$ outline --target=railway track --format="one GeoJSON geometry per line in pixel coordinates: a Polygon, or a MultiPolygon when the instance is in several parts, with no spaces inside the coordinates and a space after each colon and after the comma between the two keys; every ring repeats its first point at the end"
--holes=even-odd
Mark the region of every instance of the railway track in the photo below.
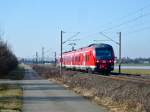
{"type": "MultiPolygon", "coordinates": [[[[114,73],[114,72],[107,76],[101,74],[95,73],[96,74],[91,74],[83,72],[69,70],[65,70],[63,71],[68,73],[65,73],[67,77],[68,76],[76,80],[76,79],[80,79],[82,80],[93,77],[93,76],[97,78],[102,78],[116,80],[128,81],[132,82],[143,83],[150,84],[150,75],[137,75],[129,74],[125,74],[121,73],[123,74],[114,73]],[[74,73],[71,73],[72,72],[74,73]],[[80,75],[81,74],[83,75],[80,75]]],[[[43,73],[46,74],[50,74],[48,73],[43,73]]],[[[49,66],[48,69],[49,71],[49,66]]]]}
{"type": "MultiPolygon", "coordinates": [[[[105,78],[114,80],[118,80],[127,81],[141,83],[150,84],[150,76],[144,75],[138,75],[124,74],[117,74],[117,72],[114,76],[114,74],[110,74],[109,76],[105,76],[101,74],[94,74],[90,75],[92,74],[87,75],[87,74],[84,76],[82,76],[76,77],[82,80],[83,78],[83,80],[89,78],[91,78],[93,76],[101,78],[105,78]]],[[[83,72],[78,72],[81,73],[83,72]]]]}

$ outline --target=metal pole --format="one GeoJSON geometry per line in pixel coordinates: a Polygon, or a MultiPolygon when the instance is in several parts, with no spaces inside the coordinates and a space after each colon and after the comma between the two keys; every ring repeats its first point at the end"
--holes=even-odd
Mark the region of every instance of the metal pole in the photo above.
{"type": "Polygon", "coordinates": [[[119,32],[119,75],[121,72],[121,32],[119,32]]]}
{"type": "Polygon", "coordinates": [[[42,64],[44,64],[44,57],[45,59],[44,54],[44,47],[42,47],[42,64]]]}
{"type": "Polygon", "coordinates": [[[61,29],[61,56],[60,61],[61,65],[60,66],[60,75],[62,75],[62,60],[63,62],[62,57],[62,49],[63,45],[62,47],[63,41],[63,31],[61,29]]]}
{"type": "Polygon", "coordinates": [[[38,52],[36,52],[36,64],[38,64],[38,52]]]}
{"type": "Polygon", "coordinates": [[[57,57],[56,51],[55,54],[55,65],[56,67],[57,60],[56,55],[57,57]]]}
{"type": "Polygon", "coordinates": [[[72,46],[72,51],[74,51],[74,46],[72,46]]]}

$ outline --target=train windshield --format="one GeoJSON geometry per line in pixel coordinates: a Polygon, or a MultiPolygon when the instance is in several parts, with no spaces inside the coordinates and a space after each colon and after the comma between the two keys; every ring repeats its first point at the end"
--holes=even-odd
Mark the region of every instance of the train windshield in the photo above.
{"type": "Polygon", "coordinates": [[[96,58],[99,59],[112,59],[112,50],[110,49],[96,49],[96,58]]]}

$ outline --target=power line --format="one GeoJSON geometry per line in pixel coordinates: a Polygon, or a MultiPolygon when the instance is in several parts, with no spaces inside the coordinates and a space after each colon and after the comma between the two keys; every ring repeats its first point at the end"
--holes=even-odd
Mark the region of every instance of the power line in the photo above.
{"type": "Polygon", "coordinates": [[[133,31],[127,33],[127,35],[130,35],[135,33],[144,31],[150,29],[150,26],[146,26],[148,27],[144,27],[133,31]]]}
{"type": "Polygon", "coordinates": [[[99,33],[99,34],[105,37],[111,41],[117,44],[119,44],[119,43],[112,39],[110,39],[112,38],[106,35],[102,32],[99,33]]]}
{"type": "Polygon", "coordinates": [[[121,23],[117,25],[111,27],[103,30],[102,32],[105,32],[111,30],[115,28],[120,27],[124,25],[126,25],[130,23],[134,22],[142,18],[150,15],[150,11],[149,13],[144,14],[137,17],[129,20],[121,23]]]}
{"type": "MultiPolygon", "coordinates": [[[[130,23],[134,22],[144,17],[149,16],[150,16],[150,12],[148,13],[146,13],[142,15],[136,17],[132,19],[128,20],[116,25],[103,30],[102,32],[101,30],[101,33],[104,32],[111,30],[115,28],[122,27],[120,26],[126,25],[130,23]]],[[[96,33],[92,33],[82,37],[82,38],[86,38],[92,35],[98,34],[100,32],[94,32],[96,33]]],[[[141,9],[142,9],[142,8],[141,7],[141,9]]],[[[104,36],[104,35],[103,34],[103,36],[104,36]]]]}
{"type": "MultiPolygon", "coordinates": [[[[144,7],[140,8],[135,11],[128,14],[117,19],[116,18],[117,22],[123,19],[134,15],[138,13],[143,11],[145,9],[149,7],[150,7],[150,4],[146,5],[144,7]]],[[[107,23],[105,23],[109,25],[113,23],[113,21],[107,23]]],[[[101,25],[104,26],[106,25],[101,25]]]]}
{"type": "Polygon", "coordinates": [[[69,45],[72,47],[72,51],[76,50],[75,49],[76,43],[73,42],[68,44],[69,45]]]}
{"type": "MultiPolygon", "coordinates": [[[[149,13],[146,13],[141,15],[129,20],[125,21],[121,23],[108,28],[104,29],[100,34],[106,37],[107,36],[103,34],[105,33],[101,33],[103,32],[105,32],[111,30],[115,28],[122,27],[120,26],[127,25],[128,24],[136,21],[139,20],[139,19],[150,15],[150,11],[149,13]]],[[[134,15],[140,12],[149,7],[150,7],[150,4],[146,5],[144,7],[140,8],[137,10],[128,14],[117,19],[118,21],[123,19],[134,15]]],[[[79,32],[76,33],[76,34],[70,37],[65,41],[64,40],[63,44],[75,37],[79,34],[81,33],[79,32]]],[[[96,33],[92,33],[82,37],[79,39],[83,38],[86,38],[93,35],[97,34],[100,32],[94,32],[96,33]]],[[[109,24],[112,23],[114,22],[109,22],[109,24]]],[[[73,31],[72,33],[74,33],[73,31]]]]}
{"type": "Polygon", "coordinates": [[[69,41],[71,41],[71,39],[72,39],[81,33],[79,32],[77,32],[77,33],[70,37],[65,41],[64,40],[63,44],[69,41]]]}
{"type": "Polygon", "coordinates": [[[83,36],[80,38],[78,39],[81,40],[83,38],[87,38],[97,34],[100,32],[96,32],[94,33],[88,34],[84,36],[83,36]]]}
{"type": "MultiPolygon", "coordinates": [[[[132,19],[119,24],[105,29],[103,30],[101,31],[103,32],[107,32],[105,31],[111,30],[115,28],[120,27],[127,24],[131,23],[138,20],[143,17],[148,16],[150,15],[150,13],[145,13],[147,14],[143,14],[137,17],[132,19]]],[[[117,19],[117,20],[121,20],[125,18],[129,17],[136,14],[141,11],[149,7],[150,7],[150,4],[146,5],[144,7],[140,8],[137,10],[128,14],[117,19]]],[[[92,33],[82,37],[82,38],[86,38],[92,35],[98,34],[100,32],[94,32],[96,33],[92,33]]],[[[109,24],[110,24],[114,22],[109,22],[109,24]]],[[[103,24],[103,26],[104,26],[104,25],[103,24]]]]}

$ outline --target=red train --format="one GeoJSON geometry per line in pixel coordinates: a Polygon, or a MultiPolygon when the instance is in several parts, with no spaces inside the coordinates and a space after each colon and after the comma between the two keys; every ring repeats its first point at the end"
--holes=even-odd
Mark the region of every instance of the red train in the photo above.
{"type": "Polygon", "coordinates": [[[111,45],[105,44],[92,44],[87,47],[81,48],[77,50],[74,51],[64,52],[62,58],[62,64],[64,68],[67,68],[75,70],[85,70],[89,72],[104,72],[108,73],[114,70],[114,57],[115,59],[113,48],[111,45]]]}

